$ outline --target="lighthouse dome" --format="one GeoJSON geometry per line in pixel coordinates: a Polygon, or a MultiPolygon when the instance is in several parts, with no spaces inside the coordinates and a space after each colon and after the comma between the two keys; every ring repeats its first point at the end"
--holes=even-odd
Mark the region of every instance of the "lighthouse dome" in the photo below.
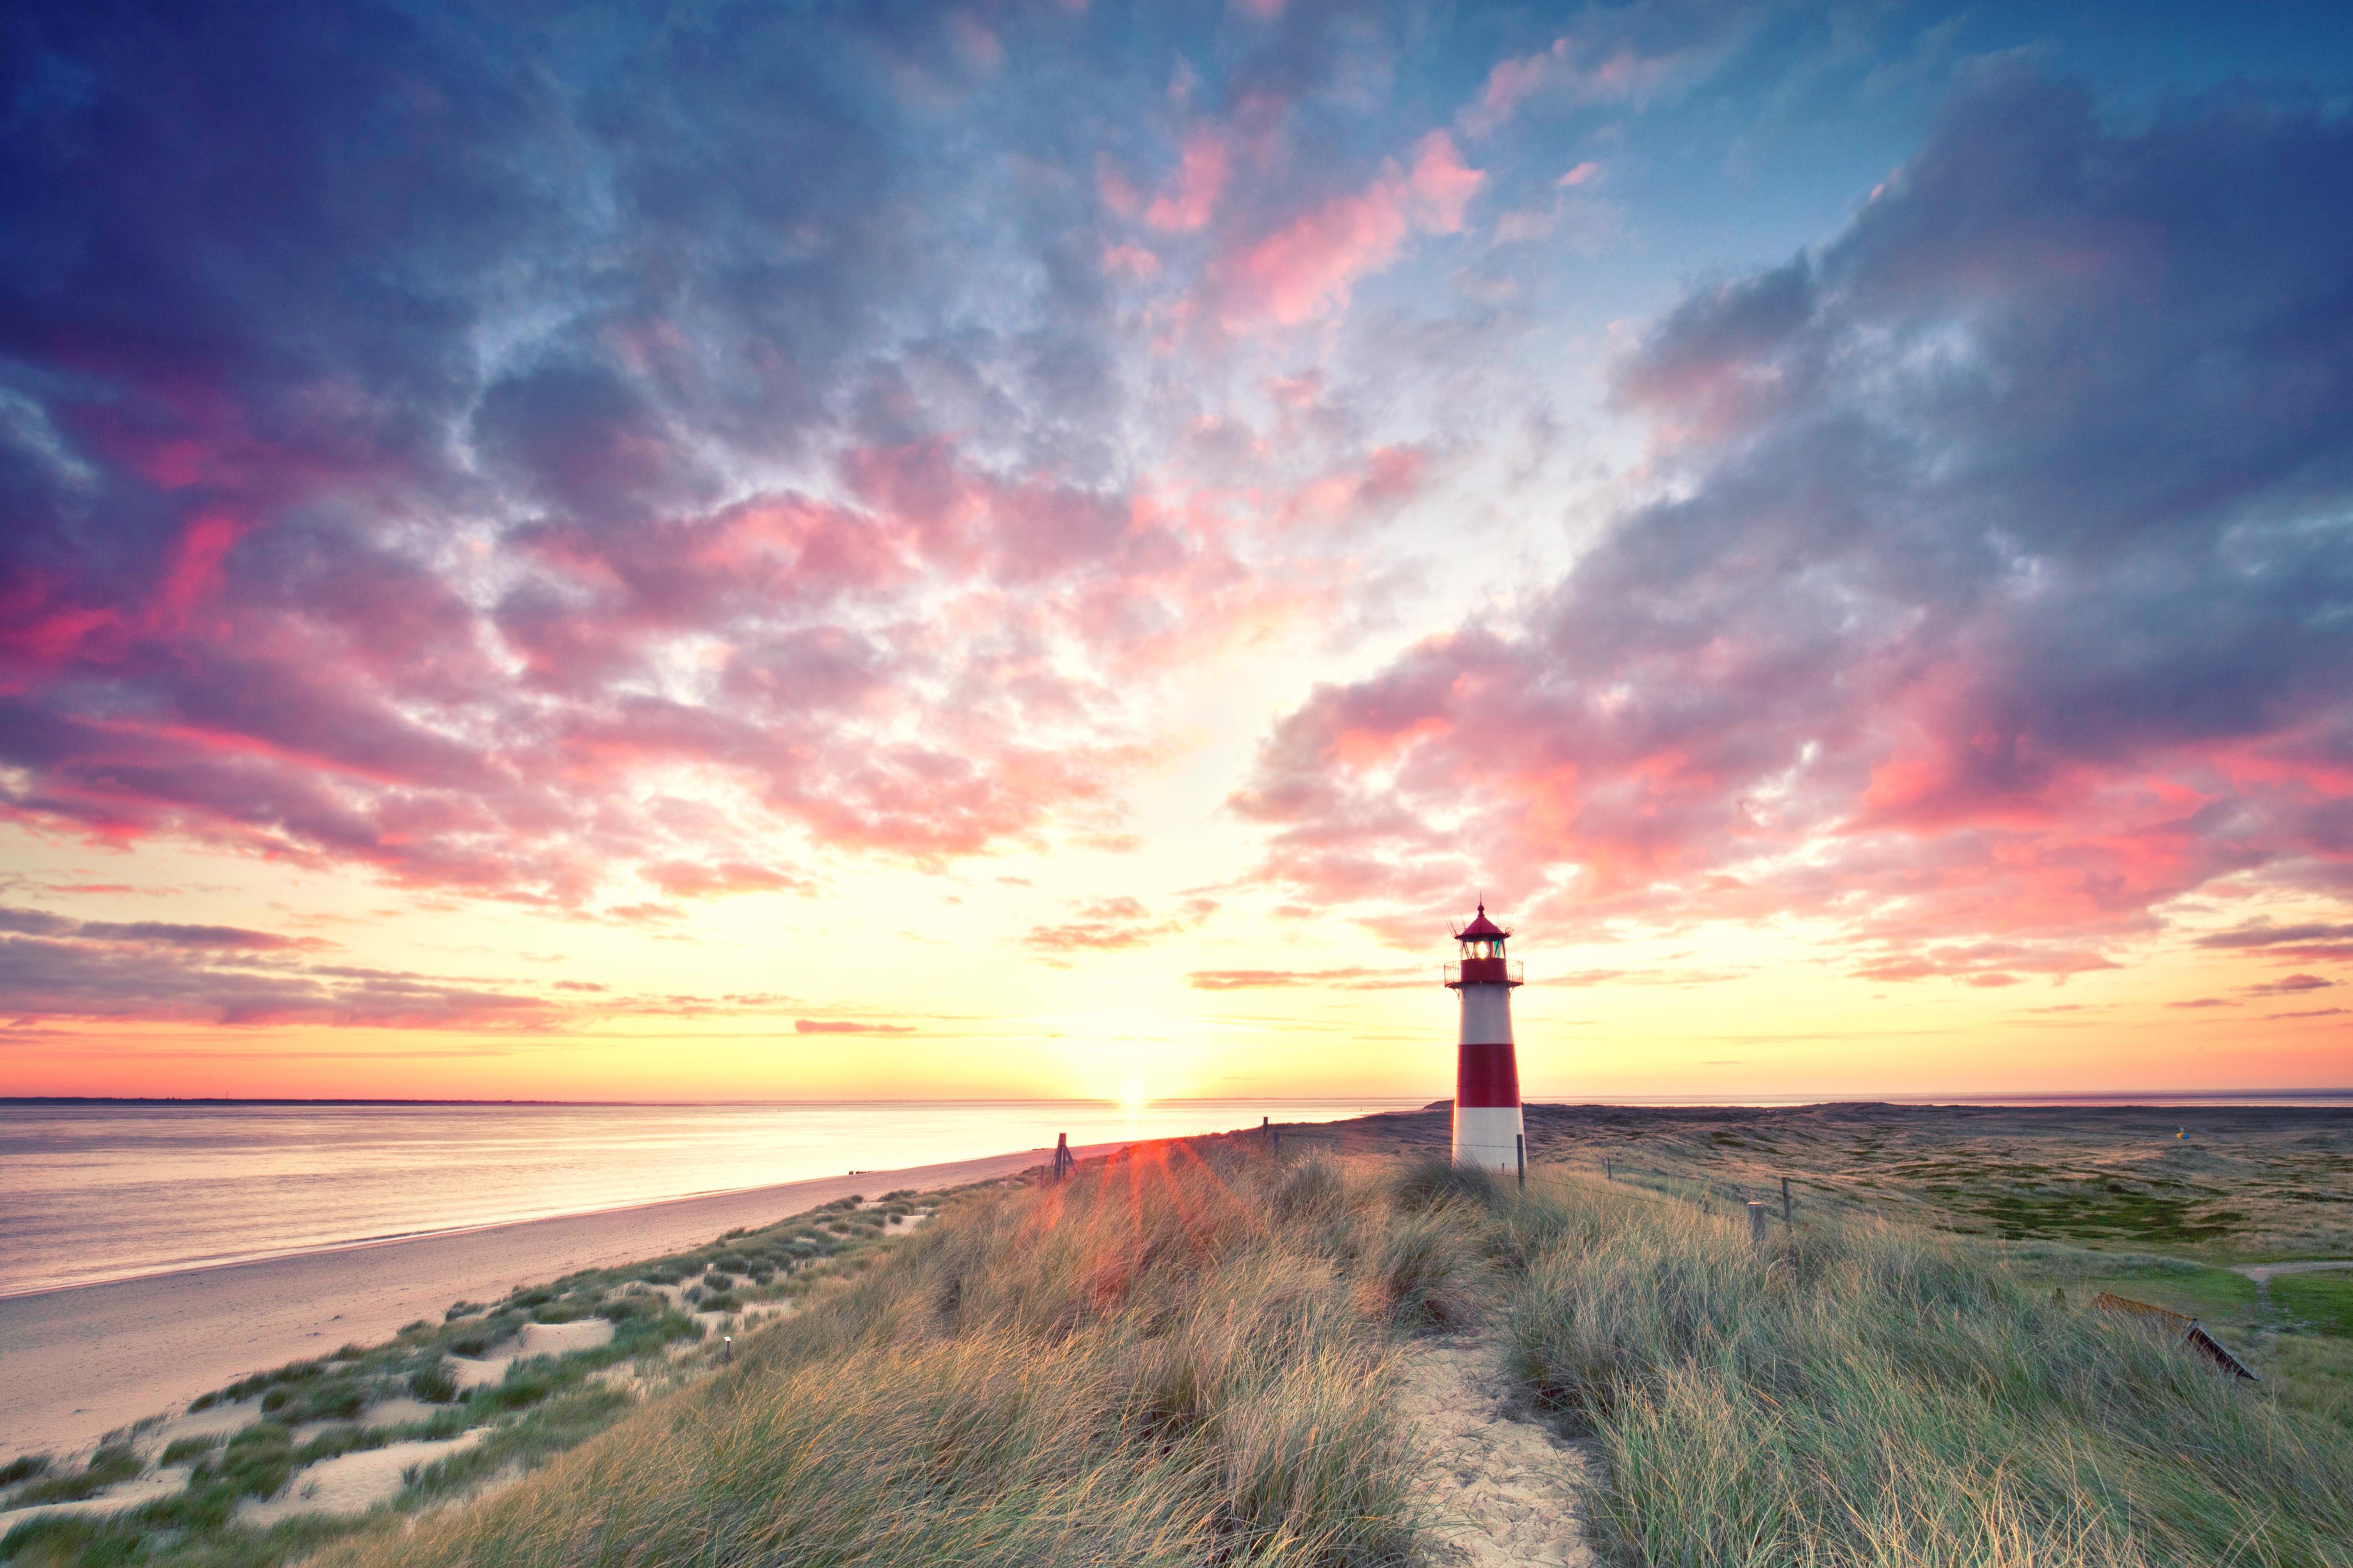
{"type": "Polygon", "coordinates": [[[1483,900],[1478,905],[1478,911],[1473,921],[1455,934],[1458,941],[1469,941],[1485,938],[1501,940],[1509,938],[1509,931],[1494,924],[1484,913],[1483,900]]]}

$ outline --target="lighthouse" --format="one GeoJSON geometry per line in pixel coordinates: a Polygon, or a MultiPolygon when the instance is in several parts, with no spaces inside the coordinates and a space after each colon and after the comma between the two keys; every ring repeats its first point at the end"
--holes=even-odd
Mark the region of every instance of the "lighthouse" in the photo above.
{"type": "Polygon", "coordinates": [[[1522,964],[1504,956],[1509,932],[1487,919],[1482,901],[1473,921],[1454,934],[1461,950],[1461,962],[1445,965],[1444,984],[1461,994],[1461,1021],[1457,1086],[1452,1123],[1452,1157],[1455,1164],[1504,1172],[1525,1169],[1525,1138],[1511,1013],[1511,991],[1524,983],[1522,964]]]}

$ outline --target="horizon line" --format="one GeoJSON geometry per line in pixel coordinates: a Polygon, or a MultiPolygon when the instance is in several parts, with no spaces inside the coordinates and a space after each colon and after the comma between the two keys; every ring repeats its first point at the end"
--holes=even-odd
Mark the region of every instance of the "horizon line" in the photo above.
{"type": "MultiPolygon", "coordinates": [[[[1128,1102],[1113,1098],[1072,1096],[987,1097],[868,1097],[836,1099],[602,1100],[350,1097],[0,1095],[0,1105],[233,1105],[570,1108],[836,1107],[876,1105],[1087,1105],[1120,1108],[1128,1102]]],[[[2309,1097],[2353,1097],[2353,1085],[2303,1088],[2021,1090],[1760,1096],[1754,1101],[1735,1095],[1684,1101],[1663,1096],[1616,1099],[1528,1096],[1522,1103],[1669,1108],[1678,1105],[1721,1108],[1771,1100],[1787,1105],[1945,1103],[1972,1100],[2130,1100],[2137,1097],[2157,1102],[2225,1098],[2272,1100],[2309,1097]]],[[[1167,1096],[1143,1101],[1142,1106],[1275,1104],[1293,1105],[1417,1104],[1429,1108],[1451,1100],[1451,1095],[1423,1101],[1419,1095],[1361,1095],[1167,1096]]]]}

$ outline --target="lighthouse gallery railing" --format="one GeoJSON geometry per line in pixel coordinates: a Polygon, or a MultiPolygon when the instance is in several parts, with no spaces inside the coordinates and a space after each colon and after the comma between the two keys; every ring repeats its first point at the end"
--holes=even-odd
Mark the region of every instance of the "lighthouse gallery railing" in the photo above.
{"type": "Polygon", "coordinates": [[[1450,988],[1464,984],[1500,984],[1519,985],[1524,984],[1524,964],[1520,960],[1497,958],[1475,958],[1444,964],[1444,984],[1450,988]]]}

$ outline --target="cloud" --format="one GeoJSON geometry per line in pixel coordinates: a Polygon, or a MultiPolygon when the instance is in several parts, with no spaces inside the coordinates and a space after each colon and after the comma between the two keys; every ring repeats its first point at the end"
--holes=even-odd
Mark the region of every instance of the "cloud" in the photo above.
{"type": "MultiPolygon", "coordinates": [[[[733,4],[677,27],[616,12],[629,47],[579,50],[547,19],[480,33],[365,3],[340,17],[272,3],[235,21],[195,10],[124,28],[106,12],[52,7],[37,23],[45,69],[81,85],[29,109],[1,195],[0,448],[0,816],[117,848],[164,839],[459,894],[622,918],[659,918],[639,883],[675,900],[797,885],[809,860],[868,855],[925,864],[1120,828],[1117,786],[1155,753],[1167,679],[1317,603],[1243,522],[1163,503],[1182,477],[1140,473],[1121,354],[1141,351],[1103,261],[1149,273],[1145,251],[1107,244],[1095,192],[1056,172],[1065,106],[942,144],[942,98],[1019,69],[1042,16],[915,27],[857,14],[789,22],[733,4]]],[[[1198,131],[1166,199],[1171,235],[1223,221],[1224,133],[1198,131]]],[[[1413,222],[1441,228],[1474,178],[1434,147],[1397,175],[1413,222]]],[[[1123,199],[1108,161],[1099,202],[1123,199]]]]}
{"type": "Polygon", "coordinates": [[[2212,933],[2197,939],[2195,945],[2201,948],[2219,949],[2266,948],[2284,945],[2353,939],[2353,923],[2311,923],[2278,925],[2264,921],[2247,924],[2230,931],[2212,933]]]}
{"type": "Polygon", "coordinates": [[[200,949],[82,938],[59,939],[18,935],[0,936],[0,1012],[18,1019],[132,1021],[185,1020],[235,1026],[304,1023],[387,1028],[540,1029],[560,1021],[560,1011],[543,999],[433,977],[354,966],[253,966],[200,949]]]}
{"type": "Polygon", "coordinates": [[[1613,10],[1591,9],[1545,48],[1500,59],[1489,70],[1476,97],[1457,114],[1457,126],[1474,139],[1497,133],[1529,102],[1547,101],[1571,107],[1641,105],[1662,93],[1696,79],[1723,58],[1757,19],[1739,7],[1722,7],[1713,18],[1656,7],[1629,6],[1613,10]]]}
{"type": "Polygon", "coordinates": [[[673,897],[686,898],[807,888],[805,881],[767,868],[733,860],[714,866],[685,861],[670,861],[645,867],[642,872],[647,880],[673,897]]]}
{"type": "Polygon", "coordinates": [[[1091,902],[1077,908],[1074,918],[1061,923],[1035,925],[1022,939],[1025,945],[1048,955],[1125,950],[1151,945],[1166,937],[1192,929],[1218,907],[1214,900],[1198,897],[1188,900],[1180,913],[1156,918],[1151,910],[1134,897],[1121,896],[1091,902]]]}
{"type": "Polygon", "coordinates": [[[1344,989],[1389,989],[1403,984],[1429,984],[1430,977],[1427,973],[1356,966],[1306,970],[1248,969],[1214,969],[1187,972],[1185,982],[1190,988],[1211,991],[1326,987],[1344,989]]]}
{"type": "Polygon", "coordinates": [[[1272,727],[1232,808],[1265,830],[1264,882],[1381,928],[1472,885],[1558,930],[1814,916],[1846,932],[1876,976],[2063,974],[2106,963],[2103,943],[2157,928],[2165,902],[2230,873],[2326,893],[2353,884],[2353,332],[2340,265],[2353,226],[2327,174],[2353,155],[2353,126],[2286,91],[2178,102],[2142,125],[2111,128],[2082,89],[2011,64],[1984,67],[1948,105],[1922,149],[1843,229],[1782,265],[1697,288],[1640,334],[1613,373],[1618,405],[1648,429],[1647,500],[1622,510],[1566,574],[1524,603],[1411,646],[1371,675],[1320,688],[1272,727]]]}
{"type": "Polygon", "coordinates": [[[2264,1021],[2294,1021],[2345,1016],[2353,1016],[2353,1009],[2342,1007],[2330,1007],[2321,1009],[2293,1011],[2265,1015],[2264,1021]]]}
{"type": "Polygon", "coordinates": [[[49,937],[69,937],[89,942],[259,952],[323,949],[334,945],[316,938],[291,939],[279,934],[235,927],[151,921],[121,922],[79,921],[30,909],[0,907],[0,930],[49,937]]]}
{"type": "Polygon", "coordinates": [[[1853,971],[1860,977],[1885,981],[1946,977],[1985,988],[2018,984],[2017,972],[2051,975],[2062,981],[2075,973],[2118,967],[2114,962],[2091,950],[2001,942],[1936,944],[1882,954],[1853,971]]]}
{"type": "Polygon", "coordinates": [[[2284,963],[2324,963],[2353,960],[2353,924],[2314,922],[2281,925],[2257,921],[2230,931],[2212,933],[2198,939],[2195,945],[2201,948],[2259,951],[2266,958],[2284,963]]]}
{"type": "Polygon", "coordinates": [[[1214,274],[1219,318],[1231,328],[1268,321],[1289,327],[1346,307],[1356,281],[1389,267],[1412,235],[1454,235],[1463,227],[1465,209],[1484,181],[1483,172],[1468,167],[1450,134],[1432,131],[1416,144],[1410,168],[1389,160],[1373,183],[1359,192],[1332,197],[1222,258],[1214,274]]]}
{"type": "Polygon", "coordinates": [[[2208,1009],[2219,1007],[2232,1007],[2242,1005],[2240,1002],[2216,997],[2201,997],[2194,999],[2168,1002],[2165,1005],[2170,1009],[2188,1010],[2208,1009]]]}
{"type": "Polygon", "coordinates": [[[794,1026],[796,1033],[805,1035],[859,1034],[903,1035],[916,1032],[914,1026],[849,1020],[797,1018],[794,1026]]]}
{"type": "Polygon", "coordinates": [[[2278,981],[2242,987],[2249,995],[2293,995],[2334,986],[2338,983],[2309,973],[2294,973],[2278,981]]]}
{"type": "Polygon", "coordinates": [[[1212,127],[1198,127],[1185,135],[1179,170],[1173,187],[1155,199],[1144,213],[1145,223],[1156,229],[1184,233],[1202,229],[1213,215],[1229,173],[1232,153],[1227,135],[1212,127]]]}

